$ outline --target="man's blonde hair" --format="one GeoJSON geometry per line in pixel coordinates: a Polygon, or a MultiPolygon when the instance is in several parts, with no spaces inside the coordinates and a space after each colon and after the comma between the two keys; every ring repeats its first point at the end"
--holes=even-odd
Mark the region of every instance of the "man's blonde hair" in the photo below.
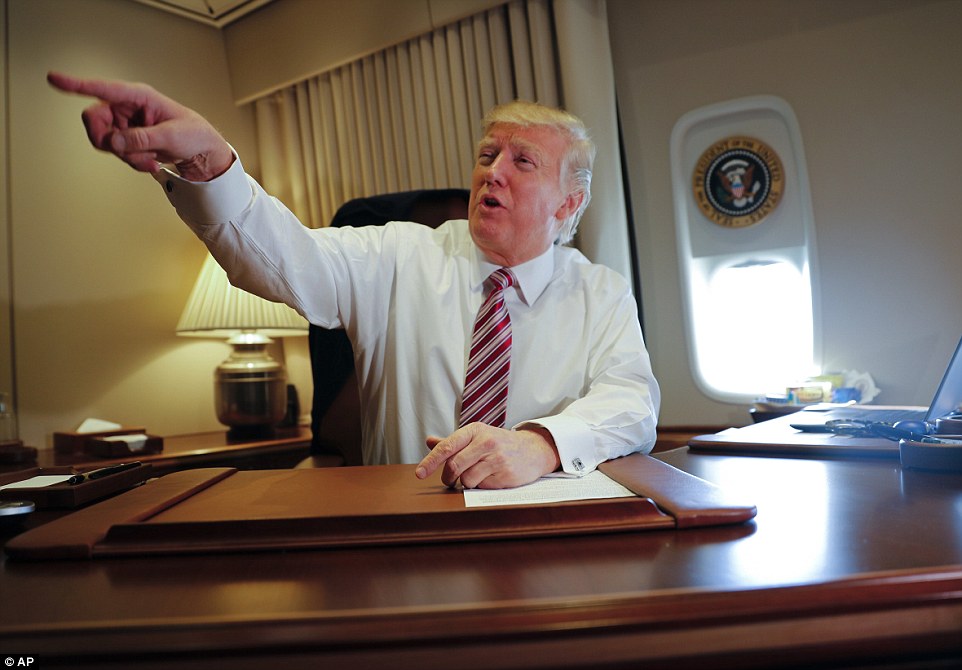
{"type": "Polygon", "coordinates": [[[593,163],[597,150],[583,122],[577,117],[564,110],[528,101],[518,100],[492,108],[482,119],[482,129],[485,136],[495,124],[507,124],[525,127],[550,127],[559,132],[567,141],[567,148],[563,158],[560,172],[562,181],[561,185],[566,194],[579,193],[583,195],[580,205],[562,224],[557,242],[565,245],[573,239],[579,222],[589,202],[593,163]]]}

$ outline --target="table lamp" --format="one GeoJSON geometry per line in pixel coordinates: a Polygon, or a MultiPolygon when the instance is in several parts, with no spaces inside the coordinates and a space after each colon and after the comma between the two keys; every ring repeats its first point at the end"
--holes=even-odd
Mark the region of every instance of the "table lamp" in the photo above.
{"type": "Polygon", "coordinates": [[[182,336],[225,338],[232,347],[232,354],[215,369],[215,403],[218,421],[229,427],[229,438],[250,438],[270,435],[284,417],[287,410],[286,372],[282,364],[273,359],[267,351],[272,337],[305,336],[309,330],[307,321],[286,305],[267,301],[231,285],[224,271],[208,253],[175,331],[182,336]]]}

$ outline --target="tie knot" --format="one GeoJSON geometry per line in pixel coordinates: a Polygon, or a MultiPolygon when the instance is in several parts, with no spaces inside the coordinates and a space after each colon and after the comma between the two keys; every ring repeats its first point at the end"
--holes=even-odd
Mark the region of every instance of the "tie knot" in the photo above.
{"type": "Polygon", "coordinates": [[[492,291],[502,291],[515,283],[515,278],[512,272],[506,268],[500,268],[489,275],[487,280],[490,284],[492,288],[492,291]]]}

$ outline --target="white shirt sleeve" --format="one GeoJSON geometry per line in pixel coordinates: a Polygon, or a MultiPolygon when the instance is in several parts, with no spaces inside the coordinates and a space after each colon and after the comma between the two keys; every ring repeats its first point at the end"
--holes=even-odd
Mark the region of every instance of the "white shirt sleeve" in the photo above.
{"type": "Polygon", "coordinates": [[[235,158],[230,168],[223,174],[209,182],[190,182],[164,167],[153,176],[164,189],[168,199],[175,208],[179,216],[192,227],[213,223],[228,221],[239,215],[248,205],[253,195],[252,189],[239,159],[235,158]]]}
{"type": "Polygon", "coordinates": [[[551,433],[557,447],[563,472],[580,476],[591,472],[602,462],[636,452],[649,453],[655,444],[657,418],[660,402],[660,390],[652,371],[641,333],[633,300],[626,288],[620,299],[604,308],[609,318],[599,329],[595,341],[579,343],[590,351],[588,376],[590,381],[588,391],[555,415],[539,418],[524,423],[539,425],[551,433]]]}
{"type": "MultiPolygon", "coordinates": [[[[225,173],[209,182],[200,183],[188,181],[165,169],[155,175],[178,214],[204,243],[227,272],[232,284],[266,299],[288,304],[311,322],[330,328],[343,327],[342,316],[353,315],[358,284],[366,280],[377,286],[378,278],[357,276],[359,267],[369,274],[383,270],[382,265],[356,261],[371,251],[370,247],[382,245],[387,236],[379,233],[366,239],[347,233],[335,235],[328,229],[309,230],[277,199],[267,194],[255,180],[247,175],[238,158],[225,173]]],[[[391,258],[390,254],[382,254],[380,258],[391,258]]]]}

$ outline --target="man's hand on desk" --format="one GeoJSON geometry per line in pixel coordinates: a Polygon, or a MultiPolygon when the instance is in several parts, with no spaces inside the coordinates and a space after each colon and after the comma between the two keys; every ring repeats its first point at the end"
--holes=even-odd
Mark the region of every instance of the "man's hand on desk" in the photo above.
{"type": "Polygon", "coordinates": [[[444,485],[453,486],[459,479],[465,488],[508,488],[527,484],[559,468],[560,460],[550,433],[543,428],[533,427],[515,431],[492,427],[481,423],[474,423],[459,429],[446,438],[427,437],[427,445],[432,451],[421,461],[416,470],[417,477],[424,479],[443,466],[441,478],[444,485]]]}

